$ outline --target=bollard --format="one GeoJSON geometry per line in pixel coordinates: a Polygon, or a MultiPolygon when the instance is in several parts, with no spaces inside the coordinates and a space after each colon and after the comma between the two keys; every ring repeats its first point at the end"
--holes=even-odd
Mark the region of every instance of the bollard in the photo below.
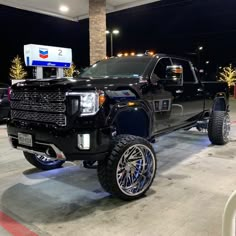
{"type": "Polygon", "coordinates": [[[234,97],[236,100],[236,83],[234,86],[234,97]]]}
{"type": "Polygon", "coordinates": [[[225,207],[223,215],[222,228],[222,236],[235,236],[235,226],[236,208],[236,190],[230,197],[227,202],[225,207]]]}

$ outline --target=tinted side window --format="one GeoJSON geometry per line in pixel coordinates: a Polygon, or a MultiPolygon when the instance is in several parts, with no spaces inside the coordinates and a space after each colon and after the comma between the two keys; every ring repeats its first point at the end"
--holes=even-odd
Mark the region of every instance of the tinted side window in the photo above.
{"type": "Polygon", "coordinates": [[[171,62],[169,58],[163,58],[159,60],[154,70],[154,74],[156,74],[159,78],[160,79],[165,79],[166,73],[166,67],[171,65],[171,62]]]}
{"type": "Polygon", "coordinates": [[[5,89],[0,88],[0,97],[1,99],[4,95],[5,91],[5,89]]]}
{"type": "Polygon", "coordinates": [[[189,62],[185,60],[173,59],[172,60],[173,64],[176,65],[181,65],[183,68],[183,81],[186,82],[196,82],[196,80],[193,73],[191,66],[189,62]]]}
{"type": "Polygon", "coordinates": [[[8,97],[8,89],[5,89],[3,93],[3,97],[8,97]]]}

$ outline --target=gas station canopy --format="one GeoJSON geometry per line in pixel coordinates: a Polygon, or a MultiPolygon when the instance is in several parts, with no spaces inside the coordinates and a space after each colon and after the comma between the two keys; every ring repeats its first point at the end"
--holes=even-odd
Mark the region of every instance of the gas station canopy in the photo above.
{"type": "MultiPolygon", "coordinates": [[[[42,0],[38,1],[32,0],[0,0],[0,4],[1,4],[20,9],[52,16],[74,21],[78,21],[82,19],[88,18],[89,6],[89,0],[66,0],[62,1],[54,0],[42,0]]],[[[108,13],[115,12],[121,10],[146,4],[159,1],[157,0],[106,0],[106,12],[108,13]]]]}
{"type": "Polygon", "coordinates": [[[0,0],[0,4],[20,9],[38,13],[73,21],[78,21],[82,19],[89,18],[89,33],[90,63],[91,65],[97,61],[106,58],[107,52],[106,37],[107,39],[106,30],[106,14],[109,13],[114,12],[155,2],[162,1],[160,0],[49,0],[0,0]]]}

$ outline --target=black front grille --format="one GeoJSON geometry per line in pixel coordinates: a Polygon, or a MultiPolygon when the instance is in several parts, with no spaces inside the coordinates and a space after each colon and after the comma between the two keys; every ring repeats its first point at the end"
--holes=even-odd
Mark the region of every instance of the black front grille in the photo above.
{"type": "Polygon", "coordinates": [[[13,91],[11,94],[11,99],[16,100],[37,100],[41,102],[45,102],[46,101],[50,102],[57,101],[65,101],[66,97],[65,93],[61,92],[62,91],[56,92],[46,92],[42,91],[38,92],[38,91],[27,92],[17,91],[13,91]]]}
{"type": "Polygon", "coordinates": [[[46,112],[54,112],[59,113],[64,112],[66,111],[66,107],[64,103],[44,103],[40,102],[40,103],[30,101],[26,101],[22,100],[24,101],[12,101],[11,104],[11,109],[25,110],[30,111],[36,111],[41,112],[39,111],[46,112]]]}
{"type": "Polygon", "coordinates": [[[66,96],[64,92],[58,91],[28,91],[13,91],[11,94],[11,115],[12,119],[21,120],[25,120],[35,122],[40,122],[52,124],[56,124],[59,126],[66,126],[66,114],[65,116],[66,108],[66,103],[65,105],[66,96]]]}
{"type": "Polygon", "coordinates": [[[12,118],[15,119],[31,121],[48,123],[52,123],[56,124],[60,126],[65,126],[66,124],[66,118],[64,114],[54,114],[46,113],[32,112],[24,111],[12,110],[11,113],[12,118]]]}

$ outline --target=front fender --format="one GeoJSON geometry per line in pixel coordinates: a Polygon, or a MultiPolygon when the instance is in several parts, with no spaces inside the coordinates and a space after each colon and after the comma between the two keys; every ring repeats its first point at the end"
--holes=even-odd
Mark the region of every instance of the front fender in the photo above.
{"type": "Polygon", "coordinates": [[[151,136],[151,129],[153,122],[153,118],[151,109],[148,104],[147,105],[144,101],[136,100],[135,101],[125,102],[115,104],[112,109],[107,119],[106,124],[107,125],[115,128],[117,134],[128,134],[138,136],[145,138],[147,138],[151,136]]]}

